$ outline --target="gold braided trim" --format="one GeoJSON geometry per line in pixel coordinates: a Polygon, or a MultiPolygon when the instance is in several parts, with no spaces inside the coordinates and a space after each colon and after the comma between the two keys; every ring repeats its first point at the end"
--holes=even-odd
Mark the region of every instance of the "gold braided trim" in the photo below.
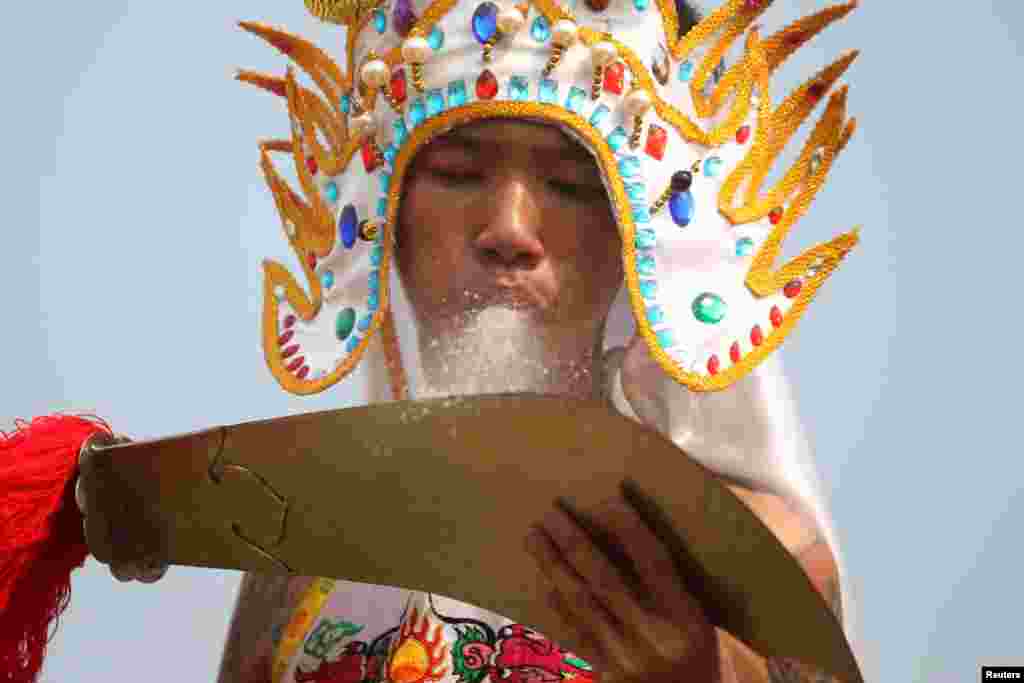
{"type": "Polygon", "coordinates": [[[302,645],[311,625],[316,621],[336,583],[335,579],[317,578],[308,586],[295,608],[289,621],[284,630],[281,640],[273,657],[271,677],[272,683],[281,683],[284,675],[293,656],[302,645]]]}
{"type": "Polygon", "coordinates": [[[408,378],[402,360],[397,330],[392,311],[389,307],[385,312],[380,330],[382,343],[384,348],[385,360],[389,374],[393,401],[408,400],[408,378]]]}

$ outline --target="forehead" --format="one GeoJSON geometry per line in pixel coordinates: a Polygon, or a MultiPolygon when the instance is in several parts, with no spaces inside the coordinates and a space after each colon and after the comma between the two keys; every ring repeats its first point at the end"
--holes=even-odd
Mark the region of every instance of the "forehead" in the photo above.
{"type": "Polygon", "coordinates": [[[475,148],[481,151],[523,152],[533,155],[553,158],[565,161],[575,161],[594,164],[594,159],[588,150],[558,127],[549,124],[520,119],[489,119],[460,126],[436,138],[431,144],[442,146],[450,144],[475,148]]]}

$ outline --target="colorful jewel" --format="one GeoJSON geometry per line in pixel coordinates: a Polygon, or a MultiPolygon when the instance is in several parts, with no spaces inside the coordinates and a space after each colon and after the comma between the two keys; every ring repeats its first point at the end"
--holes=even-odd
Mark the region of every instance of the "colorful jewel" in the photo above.
{"type": "Polygon", "coordinates": [[[354,353],[360,342],[360,338],[357,336],[352,336],[346,343],[345,348],[347,353],[354,353]]]}
{"type": "Polygon", "coordinates": [[[633,202],[643,202],[646,198],[646,189],[644,183],[624,183],[624,188],[628,198],[633,202]]]}
{"type": "Polygon", "coordinates": [[[776,207],[770,211],[769,215],[769,219],[772,225],[777,225],[781,220],[783,216],[783,209],[780,207],[776,207]]]}
{"type": "Polygon", "coordinates": [[[427,93],[426,100],[427,116],[430,117],[435,116],[444,111],[445,107],[444,97],[442,89],[432,89],[427,93]]]}
{"type": "Polygon", "coordinates": [[[780,327],[783,321],[783,316],[781,311],[778,306],[773,306],[770,312],[770,320],[773,326],[777,328],[780,327]]]}
{"type": "Polygon", "coordinates": [[[346,114],[348,114],[350,110],[351,100],[350,95],[346,94],[341,96],[341,111],[346,114]]]}
{"type": "Polygon", "coordinates": [[[356,328],[361,332],[366,332],[369,328],[372,323],[373,316],[368,314],[361,319],[360,320],[356,328]]]}
{"type": "Polygon", "coordinates": [[[635,247],[639,249],[653,249],[656,245],[656,235],[653,230],[644,228],[636,231],[634,241],[635,247]]]}
{"type": "Polygon", "coordinates": [[[615,62],[607,65],[604,71],[603,78],[603,86],[606,91],[616,94],[622,94],[624,87],[624,79],[625,67],[624,63],[620,61],[615,62]]]}
{"type": "Polygon", "coordinates": [[[607,118],[610,114],[609,108],[602,103],[595,108],[590,117],[589,121],[592,126],[599,127],[607,118]]]}
{"type": "Polygon", "coordinates": [[[437,25],[435,25],[428,36],[427,40],[430,47],[435,51],[439,50],[443,47],[445,35],[442,29],[437,25]]]}
{"type": "Polygon", "coordinates": [[[694,65],[692,61],[686,60],[680,64],[678,72],[678,77],[681,82],[687,82],[691,80],[694,72],[694,65]]]}
{"type": "Polygon", "coordinates": [[[735,252],[737,257],[744,257],[749,255],[753,252],[754,246],[754,241],[749,237],[744,237],[737,240],[735,252]]]}
{"type": "Polygon", "coordinates": [[[704,175],[708,177],[716,177],[719,175],[721,168],[724,163],[722,159],[716,156],[712,156],[705,160],[703,165],[704,171],[704,175]]]}
{"type": "Polygon", "coordinates": [[[596,12],[601,12],[607,9],[610,4],[610,0],[585,0],[585,4],[591,11],[596,12]]]}
{"type": "Polygon", "coordinates": [[[379,152],[375,141],[371,139],[364,143],[361,148],[361,154],[365,169],[367,173],[371,173],[380,165],[382,157],[379,152]]]}
{"type": "Polygon", "coordinates": [[[661,127],[652,123],[649,127],[645,150],[648,155],[657,160],[662,160],[667,142],[667,132],[661,127]]]}
{"type": "Polygon", "coordinates": [[[591,93],[591,98],[596,100],[599,97],[604,77],[605,68],[617,57],[618,53],[616,46],[607,39],[598,42],[591,47],[592,61],[594,66],[591,93]]]}
{"type": "Polygon", "coordinates": [[[383,34],[386,29],[386,16],[384,12],[378,8],[373,11],[373,23],[378,34],[383,34]]]}
{"type": "Polygon", "coordinates": [[[708,358],[707,364],[707,370],[710,375],[716,375],[720,368],[720,364],[719,359],[717,355],[713,355],[708,358]]]}
{"type": "Polygon", "coordinates": [[[414,128],[420,125],[426,118],[426,108],[422,98],[417,98],[413,100],[409,109],[409,117],[411,125],[414,128]]]}
{"type": "MultiPolygon", "coordinates": [[[[655,53],[652,58],[651,68],[656,79],[662,86],[666,85],[669,79],[670,65],[668,54],[666,49],[663,44],[658,43],[656,47],[655,53]]],[[[645,3],[645,10],[647,0],[643,0],[645,3]]]]}
{"type": "Polygon", "coordinates": [[[622,126],[617,126],[609,135],[607,139],[610,147],[614,152],[618,152],[628,141],[628,136],[625,130],[622,126]]]}
{"type": "Polygon", "coordinates": [[[387,215],[387,197],[382,197],[378,199],[377,206],[377,216],[384,219],[387,215]]]}
{"type": "Polygon", "coordinates": [[[542,78],[539,83],[538,90],[538,101],[550,104],[556,104],[558,100],[558,82],[552,79],[542,78]]]}
{"type": "Polygon", "coordinates": [[[356,209],[350,204],[345,206],[341,213],[339,221],[339,230],[343,245],[349,249],[354,246],[356,237],[358,220],[356,209]]]}
{"type": "Polygon", "coordinates": [[[532,38],[539,43],[544,43],[550,38],[551,34],[550,25],[546,17],[542,15],[538,15],[534,20],[531,25],[530,33],[532,38]]]}
{"type": "Polygon", "coordinates": [[[307,169],[311,175],[316,175],[318,168],[316,160],[314,156],[309,156],[306,160],[307,169]]]}
{"type": "Polygon", "coordinates": [[[636,269],[639,274],[645,276],[655,276],[655,261],[653,257],[649,256],[642,256],[637,259],[636,264],[636,269]]]}
{"type": "Polygon", "coordinates": [[[741,145],[746,143],[750,136],[751,129],[749,125],[744,125],[737,130],[736,137],[736,142],[741,145]]]}
{"type": "Polygon", "coordinates": [[[293,338],[295,331],[293,330],[288,330],[278,338],[277,343],[279,347],[283,347],[286,344],[293,338]]]}
{"type": "Polygon", "coordinates": [[[676,345],[676,340],[674,332],[671,328],[664,328],[664,329],[656,331],[656,337],[659,344],[662,348],[670,348],[676,345]]]}
{"type": "Polygon", "coordinates": [[[388,192],[390,184],[390,175],[386,173],[381,173],[379,176],[379,181],[380,192],[384,194],[388,192]]]}
{"type": "Polygon", "coordinates": [[[650,306],[645,309],[646,316],[649,323],[653,326],[661,323],[664,318],[663,309],[659,306],[650,306]]]}
{"type": "Polygon", "coordinates": [[[526,101],[528,98],[528,82],[526,77],[514,75],[510,77],[508,85],[508,95],[509,99],[517,101],[526,101]]]}
{"type": "Polygon", "coordinates": [[[338,187],[335,181],[331,181],[324,187],[324,192],[329,202],[333,203],[338,200],[339,192],[338,187]]]}
{"type": "Polygon", "coordinates": [[[273,288],[273,292],[275,299],[279,302],[284,302],[286,298],[286,291],[283,285],[277,285],[273,288]]]}
{"type": "Polygon", "coordinates": [[[786,297],[792,299],[798,296],[802,289],[802,282],[799,280],[793,280],[784,285],[783,292],[786,297]]]}
{"type": "Polygon", "coordinates": [[[392,71],[389,87],[389,91],[393,99],[393,104],[400,106],[405,102],[407,95],[407,84],[405,71],[402,67],[392,71]]]}
{"type": "Polygon", "coordinates": [[[333,271],[329,270],[325,270],[321,275],[322,285],[324,289],[331,289],[333,286],[335,281],[333,271]]]}
{"type": "Polygon", "coordinates": [[[741,352],[740,347],[738,342],[734,342],[730,347],[730,360],[734,363],[738,363],[741,359],[741,352]]]}
{"type": "Polygon", "coordinates": [[[339,341],[344,341],[351,333],[354,327],[356,318],[356,311],[350,307],[342,310],[338,315],[336,319],[335,329],[336,335],[339,341]]]}
{"type": "Polygon", "coordinates": [[[638,158],[630,156],[619,159],[618,164],[618,168],[621,175],[627,179],[640,174],[641,170],[641,165],[638,158]]]}
{"type": "Polygon", "coordinates": [[[283,359],[289,358],[299,351],[299,344],[295,344],[286,348],[282,350],[281,357],[283,359]]]}
{"type": "Polygon", "coordinates": [[[654,280],[640,280],[638,284],[641,294],[644,299],[651,299],[657,294],[657,282],[654,280]]]}
{"type": "Polygon", "coordinates": [[[397,146],[401,146],[407,137],[408,133],[404,119],[400,118],[396,118],[392,123],[394,136],[393,137],[393,144],[397,146]]]}
{"type": "Polygon", "coordinates": [[[566,99],[565,106],[569,110],[581,115],[586,99],[586,92],[576,86],[572,86],[566,99]]]}
{"type": "Polygon", "coordinates": [[[692,222],[695,212],[695,204],[691,191],[673,193],[669,201],[669,209],[674,222],[681,227],[686,227],[692,222]]]}
{"type": "Polygon", "coordinates": [[[286,329],[290,328],[294,326],[297,320],[296,316],[290,314],[285,317],[283,324],[286,329]]]}
{"type": "Polygon", "coordinates": [[[723,299],[716,294],[705,292],[696,297],[692,305],[692,311],[694,315],[699,321],[709,324],[716,324],[725,318],[727,307],[723,299]]]}
{"type": "Polygon", "coordinates": [[[642,12],[647,10],[650,4],[650,0],[633,0],[634,6],[637,10],[642,12]]]}
{"type": "Polygon", "coordinates": [[[759,325],[755,325],[751,331],[750,337],[751,343],[755,346],[760,346],[763,341],[763,333],[759,325]]]}
{"type": "Polygon", "coordinates": [[[417,19],[416,14],[412,11],[411,0],[396,0],[392,15],[393,24],[396,31],[403,38],[407,36],[415,24],[417,19]]]}
{"type": "Polygon", "coordinates": [[[487,44],[492,38],[496,37],[497,31],[497,22],[498,8],[493,2],[484,2],[477,7],[472,16],[472,30],[475,37],[481,44],[487,44]]]}
{"type": "Polygon", "coordinates": [[[293,372],[300,368],[304,364],[305,360],[304,356],[299,356],[290,362],[286,367],[288,371],[293,372]]]}
{"type": "Polygon", "coordinates": [[[489,69],[484,69],[478,78],[476,84],[476,95],[478,99],[489,100],[494,98],[498,91],[498,83],[493,73],[489,69]]]}
{"type": "Polygon", "coordinates": [[[466,85],[464,80],[460,79],[460,80],[450,82],[448,85],[448,99],[450,107],[456,107],[465,104],[467,96],[466,93],[466,85]]]}

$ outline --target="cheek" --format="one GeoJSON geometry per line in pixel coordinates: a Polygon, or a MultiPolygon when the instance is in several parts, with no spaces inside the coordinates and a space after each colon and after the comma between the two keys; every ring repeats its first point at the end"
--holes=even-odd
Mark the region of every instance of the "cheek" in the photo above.
{"type": "Polygon", "coordinates": [[[460,260],[465,253],[462,235],[452,227],[457,224],[459,211],[448,203],[436,201],[436,193],[432,193],[423,183],[418,183],[411,177],[402,198],[399,216],[398,247],[396,251],[399,271],[411,297],[426,303],[435,303],[457,284],[455,279],[462,270],[460,260]]]}

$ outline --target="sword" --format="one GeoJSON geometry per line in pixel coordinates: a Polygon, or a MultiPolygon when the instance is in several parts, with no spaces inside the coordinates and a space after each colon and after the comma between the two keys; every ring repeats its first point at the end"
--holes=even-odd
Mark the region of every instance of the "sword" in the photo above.
{"type": "Polygon", "coordinates": [[[843,629],[798,563],[759,518],[710,471],[661,435],[611,410],[607,403],[527,394],[505,394],[397,402],[254,421],[153,440],[127,443],[93,440],[83,447],[82,475],[95,478],[98,510],[112,523],[105,542],[89,548],[100,561],[136,562],[144,557],[181,565],[329,577],[436,593],[470,603],[531,626],[568,648],[578,645],[543,599],[535,562],[521,547],[528,528],[559,500],[599,539],[602,531],[585,510],[613,496],[625,496],[670,550],[688,590],[700,601],[711,621],[765,656],[795,658],[853,683],[864,683],[843,629]]]}

